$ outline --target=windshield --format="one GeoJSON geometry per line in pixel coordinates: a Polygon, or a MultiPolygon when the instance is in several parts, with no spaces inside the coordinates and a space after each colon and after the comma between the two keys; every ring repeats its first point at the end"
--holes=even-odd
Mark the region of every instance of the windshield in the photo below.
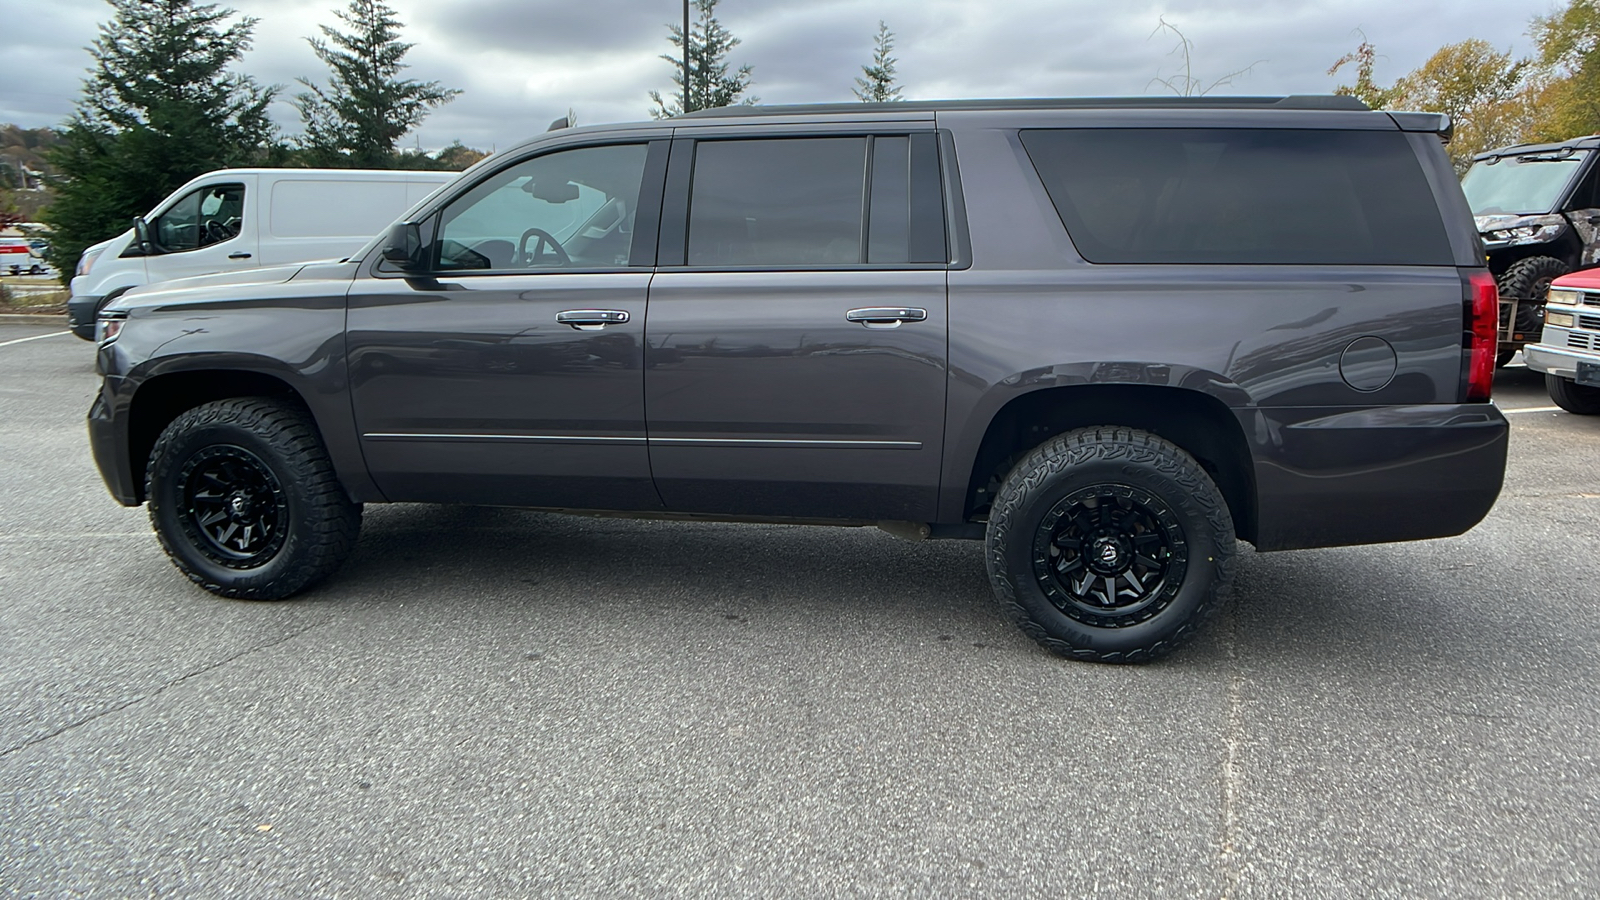
{"type": "Polygon", "coordinates": [[[1520,159],[1509,157],[1475,163],[1463,179],[1462,186],[1474,215],[1521,214],[1540,214],[1552,212],[1559,204],[1564,190],[1586,158],[1587,152],[1579,152],[1563,158],[1531,156],[1520,159]]]}

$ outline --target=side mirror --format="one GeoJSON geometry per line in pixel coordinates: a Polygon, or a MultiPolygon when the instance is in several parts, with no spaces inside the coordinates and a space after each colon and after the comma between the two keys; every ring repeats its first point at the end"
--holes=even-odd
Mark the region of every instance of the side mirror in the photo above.
{"type": "Polygon", "coordinates": [[[155,255],[155,243],[151,240],[149,223],[141,216],[137,216],[132,219],[135,233],[135,245],[142,255],[155,255]]]}
{"type": "Polygon", "coordinates": [[[391,226],[379,251],[382,259],[404,271],[420,271],[426,268],[423,258],[422,245],[419,224],[410,222],[399,222],[391,226]]]}

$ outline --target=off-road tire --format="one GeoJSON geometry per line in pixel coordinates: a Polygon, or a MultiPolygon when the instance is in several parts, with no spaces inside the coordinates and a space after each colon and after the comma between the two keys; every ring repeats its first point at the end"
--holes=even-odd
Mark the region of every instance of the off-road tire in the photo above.
{"type": "Polygon", "coordinates": [[[1054,654],[1075,659],[1111,663],[1140,663],[1162,657],[1192,637],[1226,597],[1236,542],[1230,512],[1218,488],[1202,467],[1180,447],[1147,432],[1123,427],[1101,426],[1076,429],[1052,438],[1026,455],[1005,477],[992,508],[986,536],[986,561],[991,583],[1003,609],[1023,631],[1054,654]],[[1102,490],[1149,499],[1180,533],[1185,565],[1169,586],[1165,601],[1125,615],[1108,612],[1104,617],[1088,614],[1070,601],[1041,568],[1056,541],[1047,531],[1063,518],[1059,511],[1074,498],[1102,490]]]}
{"type": "Polygon", "coordinates": [[[362,506],[351,501],[340,487],[331,462],[309,415],[301,407],[279,400],[249,396],[206,403],[180,414],[163,432],[150,453],[146,485],[150,519],[163,548],[178,569],[207,591],[229,598],[261,600],[285,599],[318,583],[338,568],[353,549],[359,532],[362,506]],[[253,557],[234,559],[207,538],[196,511],[200,502],[192,485],[204,485],[203,465],[232,461],[255,475],[272,501],[272,539],[253,557]]]}
{"type": "Polygon", "coordinates": [[[1568,274],[1572,269],[1564,262],[1549,256],[1535,256],[1520,260],[1510,266],[1497,280],[1499,296],[1503,298],[1532,299],[1535,303],[1518,303],[1514,330],[1529,335],[1530,342],[1542,329],[1544,304],[1551,282],[1562,275],[1568,274]]]}
{"type": "Polygon", "coordinates": [[[1570,413],[1581,415],[1600,415],[1600,388],[1578,385],[1575,381],[1546,373],[1545,379],[1547,391],[1553,402],[1570,413]]]}

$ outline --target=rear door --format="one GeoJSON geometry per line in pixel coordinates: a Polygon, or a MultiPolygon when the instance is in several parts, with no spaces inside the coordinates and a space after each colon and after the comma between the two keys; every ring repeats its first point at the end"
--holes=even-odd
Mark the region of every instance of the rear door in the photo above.
{"type": "Polygon", "coordinates": [[[709,513],[856,519],[929,520],[934,512],[939,480],[946,379],[945,269],[949,258],[937,137],[932,131],[852,131],[761,137],[726,134],[686,140],[681,129],[672,149],[658,271],[650,287],[645,382],[651,465],[657,487],[668,509],[709,513]]]}

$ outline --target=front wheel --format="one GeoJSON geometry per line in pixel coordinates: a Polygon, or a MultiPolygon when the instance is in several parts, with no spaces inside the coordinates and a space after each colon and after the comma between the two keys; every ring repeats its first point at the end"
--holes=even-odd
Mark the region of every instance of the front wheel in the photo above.
{"type": "Polygon", "coordinates": [[[1229,509],[1213,481],[1197,462],[1177,446],[1148,432],[1100,425],[1059,435],[1029,453],[1005,478],[992,509],[985,545],[990,581],[1001,604],[1023,631],[1053,653],[1078,659],[1114,663],[1141,662],[1159,658],[1190,638],[1218,605],[1225,590],[1236,543],[1229,509]]]}
{"type": "Polygon", "coordinates": [[[153,448],[147,471],[149,515],[162,545],[176,567],[208,591],[231,598],[271,600],[285,598],[306,589],[331,574],[352,551],[359,531],[361,508],[344,494],[310,417],[298,407],[279,400],[251,397],[210,402],[186,411],[167,426],[153,448]]]}
{"type": "Polygon", "coordinates": [[[1568,412],[1580,415],[1600,415],[1600,388],[1582,385],[1578,385],[1575,381],[1546,373],[1545,379],[1548,394],[1557,405],[1568,412]]]}

